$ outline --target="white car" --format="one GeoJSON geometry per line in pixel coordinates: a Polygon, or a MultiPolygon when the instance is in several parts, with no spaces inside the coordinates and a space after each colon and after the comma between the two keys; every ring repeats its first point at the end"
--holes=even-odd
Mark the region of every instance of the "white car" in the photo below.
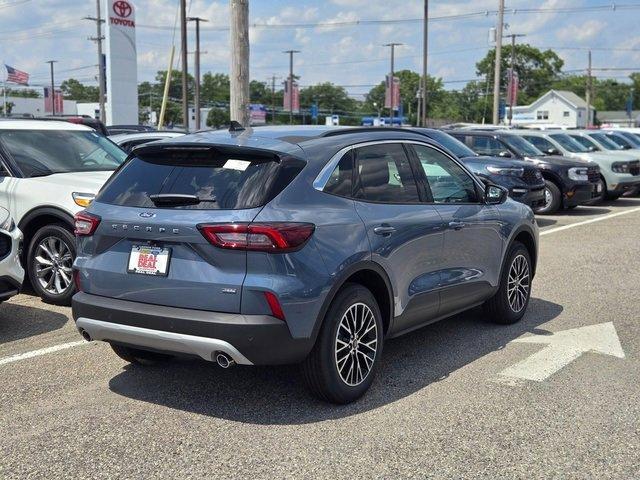
{"type": "Polygon", "coordinates": [[[185,135],[185,133],[168,131],[147,131],[145,132],[141,132],[120,134],[109,136],[109,139],[121,147],[125,152],[130,153],[136,146],[152,142],[169,138],[173,138],[185,135]]]}
{"type": "Polygon", "coordinates": [[[6,300],[19,292],[24,278],[24,270],[21,265],[19,255],[22,239],[22,234],[16,225],[8,210],[4,208],[0,207],[0,302],[6,300]]]}
{"type": "Polygon", "coordinates": [[[67,122],[44,120],[8,119],[0,121],[0,204],[9,210],[24,235],[24,245],[22,261],[34,291],[45,300],[57,304],[69,304],[74,291],[72,266],[76,253],[73,229],[73,216],[88,205],[111,174],[126,158],[125,152],[112,142],[89,127],[67,122]]]}

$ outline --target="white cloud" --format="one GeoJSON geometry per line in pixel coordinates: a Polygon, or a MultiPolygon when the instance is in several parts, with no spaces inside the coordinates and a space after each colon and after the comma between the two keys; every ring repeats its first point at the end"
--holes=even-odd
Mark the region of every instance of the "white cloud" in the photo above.
{"type": "Polygon", "coordinates": [[[596,38],[607,27],[607,23],[601,20],[590,19],[580,24],[572,24],[562,28],[556,33],[557,39],[568,41],[576,41],[580,43],[596,38]]]}

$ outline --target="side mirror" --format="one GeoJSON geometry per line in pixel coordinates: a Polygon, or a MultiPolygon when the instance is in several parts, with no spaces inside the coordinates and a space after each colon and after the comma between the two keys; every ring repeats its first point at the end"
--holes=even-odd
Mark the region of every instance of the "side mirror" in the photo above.
{"type": "Polygon", "coordinates": [[[588,147],[589,152],[596,152],[597,150],[597,149],[594,145],[588,147]]]}
{"type": "Polygon", "coordinates": [[[560,155],[560,152],[555,148],[550,148],[548,149],[547,149],[546,153],[550,155],[560,155]]]}
{"type": "Polygon", "coordinates": [[[504,150],[499,152],[498,156],[504,158],[508,158],[512,157],[511,153],[508,151],[504,150]]]}
{"type": "Polygon", "coordinates": [[[487,184],[485,188],[485,200],[487,204],[493,205],[497,204],[501,204],[505,202],[508,196],[508,191],[506,188],[493,184],[487,184]]]}

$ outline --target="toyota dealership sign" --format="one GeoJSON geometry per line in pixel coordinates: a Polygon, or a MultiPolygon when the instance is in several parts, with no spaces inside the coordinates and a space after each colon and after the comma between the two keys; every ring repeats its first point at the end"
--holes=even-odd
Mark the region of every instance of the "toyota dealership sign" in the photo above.
{"type": "Polygon", "coordinates": [[[107,124],[138,124],[137,62],[135,27],[135,6],[130,0],[108,0],[105,5],[107,22],[106,29],[106,64],[107,86],[107,124]]]}

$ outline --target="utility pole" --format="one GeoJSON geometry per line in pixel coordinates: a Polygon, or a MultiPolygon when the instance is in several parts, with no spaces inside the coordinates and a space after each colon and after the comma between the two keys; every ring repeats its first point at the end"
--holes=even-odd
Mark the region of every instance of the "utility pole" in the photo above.
{"type": "Polygon", "coordinates": [[[271,93],[272,115],[272,123],[274,124],[276,123],[275,116],[275,111],[276,107],[275,102],[275,96],[276,80],[280,78],[274,74],[268,79],[271,81],[271,93]]]}
{"type": "MultiPolygon", "coordinates": [[[[515,53],[515,41],[516,37],[524,37],[524,34],[510,34],[511,40],[510,70],[509,83],[509,87],[512,89],[514,79],[515,53]]],[[[514,91],[512,90],[509,93],[509,112],[508,116],[509,126],[512,126],[513,110],[515,99],[514,91]]]]}
{"type": "Polygon", "coordinates": [[[501,52],[504,21],[504,0],[499,0],[498,22],[497,26],[495,54],[494,79],[493,104],[493,124],[499,124],[499,110],[500,92],[501,70],[501,52]]]}
{"type": "Polygon", "coordinates": [[[230,11],[231,25],[230,38],[231,42],[230,97],[230,119],[237,121],[244,127],[248,127],[250,122],[249,107],[250,100],[249,83],[249,35],[248,31],[249,17],[249,0],[230,0],[230,11]]]}
{"type": "Polygon", "coordinates": [[[199,17],[188,17],[186,21],[194,21],[196,24],[196,39],[195,62],[195,97],[194,101],[195,107],[195,121],[197,130],[201,129],[200,106],[200,52],[200,22],[207,22],[207,20],[199,17]]]}
{"type": "Polygon", "coordinates": [[[427,70],[428,48],[428,0],[424,0],[424,15],[423,38],[423,62],[422,77],[421,100],[420,104],[421,108],[419,112],[420,118],[417,124],[427,127],[427,115],[426,111],[427,107],[427,98],[428,94],[427,87],[427,70]]]}
{"type": "Polygon", "coordinates": [[[393,43],[385,44],[383,46],[387,46],[391,48],[390,65],[389,90],[390,96],[390,109],[390,125],[393,126],[394,110],[394,74],[394,57],[395,47],[403,45],[402,43],[391,42],[393,43]]]}
{"type": "Polygon", "coordinates": [[[50,63],[50,69],[51,87],[50,96],[52,107],[52,115],[56,114],[55,98],[54,77],[54,63],[58,63],[57,62],[56,60],[50,60],[44,63],[50,63]]]}
{"type": "Polygon", "coordinates": [[[592,93],[592,53],[590,49],[588,52],[587,84],[586,89],[586,126],[587,128],[591,126],[591,114],[590,116],[592,93]]]}
{"type": "Polygon", "coordinates": [[[189,119],[188,96],[188,72],[187,49],[187,37],[186,14],[186,0],[180,0],[180,14],[181,36],[181,46],[182,68],[182,105],[183,121],[184,127],[187,132],[189,131],[189,119]]]}
{"type": "Polygon", "coordinates": [[[288,50],[283,52],[289,54],[289,75],[288,79],[287,90],[289,93],[289,107],[290,117],[289,122],[292,126],[293,122],[293,85],[294,81],[293,72],[293,54],[301,52],[298,50],[288,50]]]}
{"type": "Polygon", "coordinates": [[[101,17],[101,0],[96,0],[96,17],[85,17],[84,19],[96,22],[96,37],[90,37],[89,40],[93,41],[97,44],[98,56],[98,64],[99,72],[98,76],[99,88],[99,101],[100,121],[104,123],[106,122],[105,102],[105,85],[103,57],[102,43],[105,38],[102,34],[102,25],[104,21],[101,17]]]}

